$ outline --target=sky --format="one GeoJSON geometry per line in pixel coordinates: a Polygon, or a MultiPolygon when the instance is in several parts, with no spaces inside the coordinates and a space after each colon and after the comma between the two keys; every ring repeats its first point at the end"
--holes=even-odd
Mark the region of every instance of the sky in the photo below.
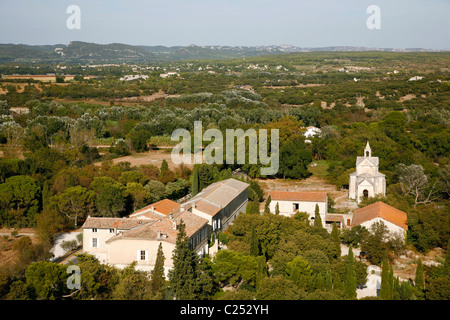
{"type": "Polygon", "coordinates": [[[39,45],[48,44],[67,44],[71,41],[83,41],[103,44],[112,43],[121,43],[133,45],[162,45],[166,46],[209,45],[248,46],[289,44],[300,47],[352,46],[391,48],[403,48],[450,49],[450,0],[263,0],[73,0],[0,0],[0,43],[39,45]],[[74,21],[72,12],[67,13],[67,8],[71,5],[79,6],[79,29],[68,29],[67,20],[74,21]],[[366,10],[372,5],[379,7],[379,16],[374,16],[375,12],[366,10]],[[368,28],[367,20],[380,28],[368,28]]]}

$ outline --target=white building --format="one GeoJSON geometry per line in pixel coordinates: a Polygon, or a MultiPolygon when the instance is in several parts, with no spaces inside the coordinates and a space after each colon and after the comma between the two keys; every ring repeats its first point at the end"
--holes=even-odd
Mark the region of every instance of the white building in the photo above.
{"type": "Polygon", "coordinates": [[[125,75],[125,76],[120,78],[119,80],[122,81],[130,81],[140,79],[146,80],[150,77],[147,75],[125,75]]]}
{"type": "Polygon", "coordinates": [[[328,207],[327,193],[323,192],[314,192],[292,191],[270,191],[271,201],[269,207],[271,213],[275,213],[277,204],[279,208],[279,214],[290,217],[294,216],[296,212],[305,212],[309,214],[309,219],[313,222],[314,220],[316,204],[319,208],[319,213],[323,224],[325,224],[328,207]]]}
{"type": "Polygon", "coordinates": [[[177,73],[175,72],[166,72],[168,73],[164,73],[160,74],[161,79],[162,78],[165,78],[173,76],[179,76],[177,77],[181,76],[177,73]]]}
{"type": "Polygon", "coordinates": [[[356,162],[356,171],[350,174],[349,185],[349,198],[355,200],[359,203],[362,198],[373,197],[379,194],[385,196],[386,184],[385,175],[378,171],[379,163],[379,157],[372,157],[369,142],[367,142],[364,152],[364,156],[362,157],[358,156],[356,162]]]}
{"type": "MultiPolygon", "coordinates": [[[[305,132],[304,135],[307,138],[310,138],[317,135],[320,135],[321,131],[321,129],[313,126],[308,126],[310,127],[307,127],[305,132]]],[[[304,141],[311,144],[311,140],[307,139],[304,141]]]]}

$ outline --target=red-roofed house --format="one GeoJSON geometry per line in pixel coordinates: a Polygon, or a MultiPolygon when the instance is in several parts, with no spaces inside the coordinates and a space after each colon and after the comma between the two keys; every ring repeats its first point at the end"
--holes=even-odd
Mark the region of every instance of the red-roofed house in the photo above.
{"type": "Polygon", "coordinates": [[[386,204],[380,201],[377,202],[362,208],[356,209],[353,214],[353,217],[351,226],[360,225],[365,227],[369,230],[373,223],[382,221],[388,228],[391,233],[399,233],[404,237],[408,229],[407,220],[407,214],[400,210],[386,204]]]}

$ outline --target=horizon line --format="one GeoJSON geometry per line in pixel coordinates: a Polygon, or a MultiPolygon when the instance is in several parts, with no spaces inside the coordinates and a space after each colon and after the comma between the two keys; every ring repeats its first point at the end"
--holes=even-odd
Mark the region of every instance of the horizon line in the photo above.
{"type": "Polygon", "coordinates": [[[219,44],[197,45],[199,44],[180,45],[148,44],[132,44],[120,42],[114,42],[106,43],[94,42],[78,40],[73,40],[66,43],[55,43],[51,44],[47,43],[43,44],[14,43],[10,42],[6,43],[0,42],[0,45],[11,45],[38,46],[48,46],[63,45],[67,46],[74,42],[79,42],[100,45],[109,45],[118,44],[139,47],[165,47],[169,48],[178,47],[190,47],[194,46],[199,47],[224,47],[237,48],[244,47],[248,48],[267,47],[272,47],[276,46],[279,47],[286,46],[299,49],[335,48],[341,47],[348,48],[359,48],[379,50],[379,49],[386,50],[386,49],[393,50],[414,50],[437,51],[450,51],[450,48],[435,49],[420,47],[372,47],[360,45],[334,45],[312,46],[300,46],[289,44],[273,44],[251,45],[239,45],[219,44]]]}

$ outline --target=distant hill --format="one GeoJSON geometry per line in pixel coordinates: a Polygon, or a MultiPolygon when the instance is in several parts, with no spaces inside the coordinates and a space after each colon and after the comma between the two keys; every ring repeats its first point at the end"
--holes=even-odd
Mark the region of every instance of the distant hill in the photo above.
{"type": "Polygon", "coordinates": [[[351,46],[341,46],[310,48],[303,48],[290,45],[255,46],[196,46],[198,45],[168,47],[164,46],[147,46],[141,45],[137,46],[117,43],[107,44],[99,44],[77,41],[73,41],[68,44],[46,45],[0,44],[0,63],[35,63],[39,62],[52,63],[139,63],[166,62],[171,61],[205,59],[219,59],[249,57],[294,52],[329,51],[381,51],[414,52],[435,51],[420,48],[406,49],[380,48],[355,47],[351,46]]]}

